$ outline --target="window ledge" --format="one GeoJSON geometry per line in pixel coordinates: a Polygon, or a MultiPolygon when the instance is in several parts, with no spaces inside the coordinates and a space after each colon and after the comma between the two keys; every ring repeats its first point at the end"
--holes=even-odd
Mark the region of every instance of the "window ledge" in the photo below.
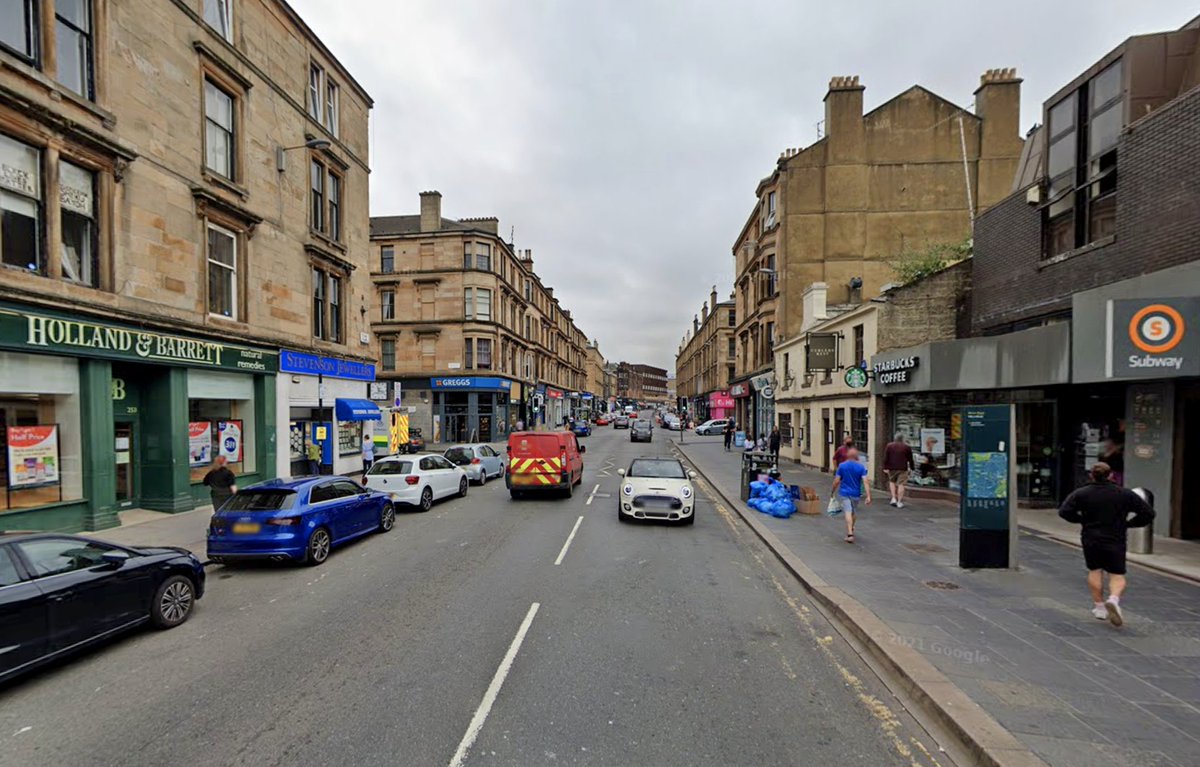
{"type": "Polygon", "coordinates": [[[201,171],[201,177],[207,183],[229,192],[236,194],[240,199],[245,200],[249,197],[249,190],[245,187],[205,167],[201,171]]]}
{"type": "Polygon", "coordinates": [[[332,239],[320,231],[310,228],[309,232],[310,236],[314,238],[324,245],[339,251],[343,253],[347,252],[347,247],[342,243],[332,239]]]}
{"type": "Polygon", "coordinates": [[[1076,249],[1065,252],[1043,260],[1037,266],[1038,270],[1056,265],[1076,257],[1084,255],[1116,243],[1116,235],[1111,235],[1076,249]]]}
{"type": "Polygon", "coordinates": [[[247,322],[218,314],[210,313],[206,313],[206,324],[230,329],[241,330],[246,330],[250,327],[247,322]]]}

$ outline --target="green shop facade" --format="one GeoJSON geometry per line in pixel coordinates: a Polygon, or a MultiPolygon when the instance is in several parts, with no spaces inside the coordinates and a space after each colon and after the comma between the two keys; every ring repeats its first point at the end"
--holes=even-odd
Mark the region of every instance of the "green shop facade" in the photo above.
{"type": "Polygon", "coordinates": [[[138,509],[172,513],[190,510],[210,503],[203,478],[218,456],[225,456],[242,486],[275,476],[275,441],[277,352],[202,337],[106,321],[89,316],[0,301],[0,530],[93,531],[118,525],[120,511],[138,509]]]}

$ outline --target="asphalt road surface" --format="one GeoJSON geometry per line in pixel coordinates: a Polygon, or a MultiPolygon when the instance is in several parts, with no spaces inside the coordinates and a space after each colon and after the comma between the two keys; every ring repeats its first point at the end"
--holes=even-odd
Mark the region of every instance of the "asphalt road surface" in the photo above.
{"type": "Polygon", "coordinates": [[[949,765],[929,736],[913,722],[740,520],[702,490],[696,525],[620,524],[616,516],[617,470],[637,455],[671,455],[666,433],[656,429],[653,443],[631,445],[626,432],[601,426],[585,443],[585,480],[571,499],[511,501],[502,482],[492,482],[424,513],[402,514],[393,531],[343,547],[318,569],[276,565],[209,568],[209,591],[188,623],[170,632],[139,632],[0,689],[0,766],[72,765],[558,765],[949,765]]]}

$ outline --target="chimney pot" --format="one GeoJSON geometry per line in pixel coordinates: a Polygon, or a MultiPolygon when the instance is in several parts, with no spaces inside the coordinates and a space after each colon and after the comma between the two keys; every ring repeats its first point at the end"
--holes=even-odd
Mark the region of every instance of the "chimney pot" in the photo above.
{"type": "Polygon", "coordinates": [[[425,191],[420,193],[420,232],[434,232],[441,229],[441,203],[442,195],[437,191],[425,191]]]}

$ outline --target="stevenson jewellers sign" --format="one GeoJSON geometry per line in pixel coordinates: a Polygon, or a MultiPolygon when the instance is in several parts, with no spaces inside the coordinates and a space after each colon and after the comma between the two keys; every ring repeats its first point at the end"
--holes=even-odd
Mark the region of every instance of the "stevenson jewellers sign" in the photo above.
{"type": "Polygon", "coordinates": [[[93,322],[48,315],[31,313],[0,307],[0,347],[31,352],[55,352],[73,355],[200,367],[229,369],[250,372],[273,373],[278,371],[278,357],[277,353],[185,336],[159,333],[122,325],[93,322]]]}

